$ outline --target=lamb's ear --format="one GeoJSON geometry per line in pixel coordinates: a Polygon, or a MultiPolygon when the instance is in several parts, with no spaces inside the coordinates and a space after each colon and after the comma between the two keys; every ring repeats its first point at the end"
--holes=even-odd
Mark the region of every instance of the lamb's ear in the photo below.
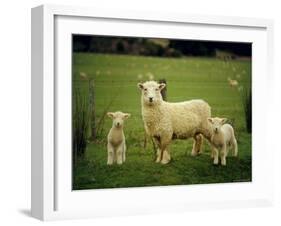
{"type": "Polygon", "coordinates": [[[227,122],[227,118],[222,118],[221,120],[221,124],[223,124],[227,122]]]}
{"type": "Polygon", "coordinates": [[[208,118],[208,120],[210,123],[214,123],[213,122],[212,118],[208,118]]]}
{"type": "Polygon", "coordinates": [[[142,83],[138,83],[138,87],[141,91],[144,87],[142,83]]]}
{"type": "Polygon", "coordinates": [[[108,117],[113,118],[114,117],[114,113],[112,112],[108,112],[107,115],[108,117]]]}
{"type": "Polygon", "coordinates": [[[161,83],[160,85],[159,83],[159,88],[161,91],[164,87],[165,89],[166,84],[165,83],[161,83]]]}
{"type": "Polygon", "coordinates": [[[124,119],[126,119],[130,117],[132,115],[128,113],[124,113],[123,116],[124,119]]]}

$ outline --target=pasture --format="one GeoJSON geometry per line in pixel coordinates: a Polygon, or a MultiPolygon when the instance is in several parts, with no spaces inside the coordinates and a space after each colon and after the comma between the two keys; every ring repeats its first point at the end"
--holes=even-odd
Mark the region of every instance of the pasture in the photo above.
{"type": "Polygon", "coordinates": [[[251,63],[249,59],[225,61],[214,58],[192,57],[170,58],[101,54],[81,53],[73,53],[73,90],[78,89],[84,97],[88,98],[88,81],[80,75],[81,71],[94,81],[96,123],[99,128],[97,132],[97,140],[88,142],[84,158],[80,158],[73,167],[73,189],[86,189],[174,185],[203,184],[211,183],[244,182],[251,181],[251,134],[246,132],[246,124],[242,101],[242,91],[251,85],[251,63]],[[154,152],[152,144],[149,139],[146,149],[143,147],[145,134],[141,114],[141,94],[137,87],[137,82],[152,79],[158,80],[163,78],[167,80],[167,101],[174,102],[195,99],[203,99],[208,102],[212,109],[212,116],[227,117],[235,130],[239,151],[238,158],[227,157],[227,166],[214,166],[210,157],[210,146],[204,141],[203,154],[195,157],[190,156],[193,140],[175,140],[170,146],[172,160],[168,165],[155,164],[154,159],[154,152]],[[107,158],[106,137],[113,121],[104,114],[108,111],[117,111],[129,112],[131,116],[125,123],[124,131],[127,145],[126,162],[122,165],[107,166],[106,162],[107,158]],[[239,87],[229,87],[228,78],[236,79],[239,83],[239,87]]]}

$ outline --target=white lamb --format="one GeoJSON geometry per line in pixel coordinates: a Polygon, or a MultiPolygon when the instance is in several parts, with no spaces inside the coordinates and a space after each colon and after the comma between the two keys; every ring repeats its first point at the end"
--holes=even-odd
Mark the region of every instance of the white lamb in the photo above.
{"type": "Polygon", "coordinates": [[[192,137],[194,138],[194,142],[192,151],[192,155],[196,155],[200,153],[203,140],[202,133],[206,138],[210,139],[211,135],[211,128],[208,122],[208,118],[211,117],[211,108],[204,100],[196,100],[174,103],[163,101],[160,91],[165,87],[164,83],[159,84],[154,81],[146,81],[148,82],[138,84],[138,86],[142,92],[141,102],[142,104],[142,116],[146,133],[154,139],[158,147],[156,162],[160,162],[163,164],[167,164],[171,159],[168,148],[169,145],[173,139],[186,139],[192,137]]]}
{"type": "Polygon", "coordinates": [[[232,87],[237,87],[239,83],[237,82],[239,81],[229,78],[228,77],[228,82],[231,88],[232,87]]]}
{"type": "Polygon", "coordinates": [[[115,162],[117,162],[117,164],[122,164],[126,159],[126,147],[125,136],[123,130],[124,120],[131,116],[130,115],[130,114],[117,111],[119,112],[108,112],[107,115],[114,120],[113,121],[112,127],[110,130],[107,138],[108,138],[107,148],[108,154],[107,165],[111,165],[115,162]]]}
{"type": "Polygon", "coordinates": [[[213,133],[211,137],[211,144],[213,145],[212,154],[213,159],[214,157],[214,162],[213,162],[216,166],[219,162],[219,156],[220,154],[221,163],[222,165],[226,165],[226,157],[228,153],[228,147],[232,147],[232,155],[237,157],[238,153],[238,147],[236,139],[234,134],[234,130],[232,126],[230,124],[226,124],[224,123],[228,120],[224,118],[219,118],[215,117],[217,118],[210,118],[208,119],[209,121],[212,126],[213,133]]]}

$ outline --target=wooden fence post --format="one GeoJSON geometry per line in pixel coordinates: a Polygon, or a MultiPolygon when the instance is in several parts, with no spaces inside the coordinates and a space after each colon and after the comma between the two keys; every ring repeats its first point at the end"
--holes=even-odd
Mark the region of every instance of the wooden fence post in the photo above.
{"type": "Polygon", "coordinates": [[[93,79],[89,79],[89,110],[90,130],[91,134],[90,136],[90,140],[95,140],[96,138],[96,124],[95,107],[95,98],[94,87],[94,83],[93,79]]]}

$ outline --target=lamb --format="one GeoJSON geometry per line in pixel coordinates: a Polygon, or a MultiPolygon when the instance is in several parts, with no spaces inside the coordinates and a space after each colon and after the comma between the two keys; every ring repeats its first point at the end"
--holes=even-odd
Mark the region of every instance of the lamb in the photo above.
{"type": "Polygon", "coordinates": [[[228,120],[224,118],[220,118],[216,117],[217,118],[210,118],[208,119],[212,127],[213,135],[212,133],[211,139],[211,143],[213,147],[212,150],[212,157],[214,158],[214,162],[213,162],[216,166],[219,162],[219,155],[220,153],[221,165],[226,165],[226,159],[228,152],[228,147],[232,147],[232,155],[237,157],[238,153],[238,148],[237,141],[234,134],[234,130],[232,126],[230,124],[226,124],[224,123],[228,120]]]}
{"type": "Polygon", "coordinates": [[[232,87],[237,87],[238,85],[239,84],[237,80],[234,80],[230,78],[228,78],[228,82],[231,88],[232,87]]]}
{"type": "Polygon", "coordinates": [[[112,165],[115,161],[119,165],[125,162],[126,158],[126,147],[125,136],[123,130],[124,120],[131,116],[130,115],[129,113],[124,113],[119,111],[117,112],[108,112],[107,115],[114,120],[113,121],[112,127],[109,132],[107,139],[108,139],[107,147],[108,157],[107,161],[107,165],[112,165]]]}
{"type": "Polygon", "coordinates": [[[167,164],[171,159],[168,147],[173,139],[185,139],[193,137],[194,141],[193,148],[191,154],[194,156],[200,154],[203,140],[203,134],[207,139],[211,139],[211,128],[208,122],[208,118],[211,117],[211,108],[204,100],[196,100],[174,103],[167,102],[163,100],[160,92],[165,87],[164,83],[159,84],[154,81],[148,81],[143,83],[138,83],[138,86],[142,92],[141,102],[142,110],[142,116],[146,133],[153,138],[158,148],[156,162],[160,162],[163,164],[167,164]]]}

